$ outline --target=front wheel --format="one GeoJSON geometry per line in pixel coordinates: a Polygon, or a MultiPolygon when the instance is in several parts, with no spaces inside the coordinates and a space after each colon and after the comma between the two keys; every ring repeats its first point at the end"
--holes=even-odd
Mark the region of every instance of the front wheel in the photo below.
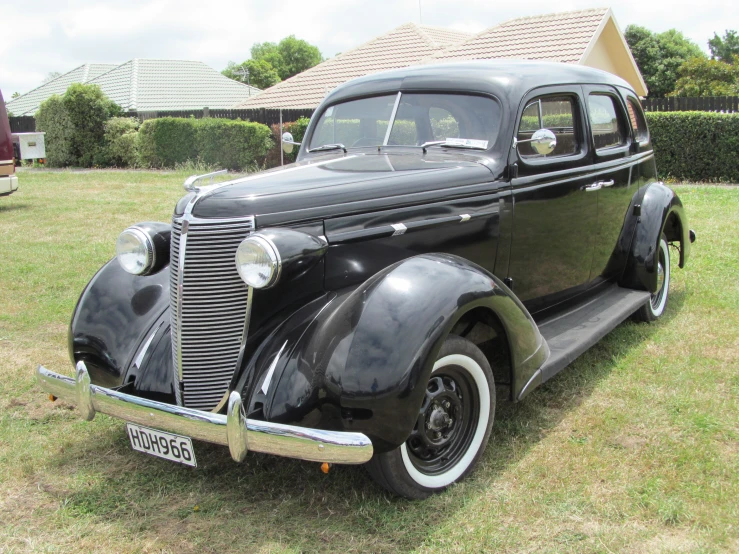
{"type": "Polygon", "coordinates": [[[658,263],[657,267],[658,277],[657,291],[651,295],[650,301],[643,305],[635,315],[638,320],[648,322],[656,320],[663,314],[667,304],[668,299],[671,271],[669,247],[665,236],[663,235],[660,240],[658,248],[658,263]]]}
{"type": "Polygon", "coordinates": [[[370,474],[381,486],[394,493],[410,499],[423,499],[463,478],[472,470],[484,451],[492,429],[495,409],[495,384],[490,366],[484,355],[472,342],[457,336],[450,336],[443,345],[427,384],[426,391],[413,431],[405,443],[390,452],[376,454],[367,465],[370,474]]]}

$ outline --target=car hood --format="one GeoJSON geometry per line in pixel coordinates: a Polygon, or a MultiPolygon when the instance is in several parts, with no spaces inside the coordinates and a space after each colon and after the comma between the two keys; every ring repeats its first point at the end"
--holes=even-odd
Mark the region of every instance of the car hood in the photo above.
{"type": "Polygon", "coordinates": [[[356,213],[409,203],[418,203],[470,193],[466,188],[492,181],[494,177],[489,168],[483,164],[484,159],[465,154],[456,155],[440,154],[433,155],[409,154],[350,154],[340,156],[323,156],[238,179],[219,186],[202,197],[193,208],[193,216],[204,218],[227,218],[255,214],[258,227],[289,222],[322,219],[350,213],[356,213]]]}

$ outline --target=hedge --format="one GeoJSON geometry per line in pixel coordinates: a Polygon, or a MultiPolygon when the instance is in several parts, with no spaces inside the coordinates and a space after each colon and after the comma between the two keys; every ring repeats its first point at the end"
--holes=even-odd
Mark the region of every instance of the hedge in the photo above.
{"type": "Polygon", "coordinates": [[[125,167],[134,167],[138,165],[138,160],[136,146],[137,133],[139,126],[139,122],[137,118],[123,117],[115,117],[108,120],[105,126],[105,145],[103,154],[100,158],[100,165],[106,166],[125,167]]]}
{"type": "Polygon", "coordinates": [[[177,164],[197,158],[195,119],[164,117],[164,118],[145,120],[138,131],[137,145],[140,166],[154,168],[173,167],[177,164]]]}
{"type": "Polygon", "coordinates": [[[739,182],[739,114],[726,114],[707,112],[646,112],[646,117],[651,135],[659,177],[678,180],[739,182]]]}
{"type": "Polygon", "coordinates": [[[274,144],[271,137],[271,131],[267,126],[259,123],[220,119],[207,118],[195,121],[197,156],[201,162],[224,169],[237,170],[263,164],[268,151],[274,144]]]}
{"type": "Polygon", "coordinates": [[[193,160],[225,169],[244,169],[255,164],[261,165],[273,144],[270,130],[267,126],[257,123],[233,120],[206,118],[202,119],[165,117],[145,121],[139,129],[137,143],[139,162],[140,166],[157,168],[170,167],[193,160]]]}
{"type": "Polygon", "coordinates": [[[46,164],[50,167],[63,167],[73,164],[75,160],[72,151],[72,137],[74,133],[74,127],[63,103],[62,97],[58,95],[53,95],[40,105],[39,110],[35,113],[37,131],[45,133],[46,164]]]}

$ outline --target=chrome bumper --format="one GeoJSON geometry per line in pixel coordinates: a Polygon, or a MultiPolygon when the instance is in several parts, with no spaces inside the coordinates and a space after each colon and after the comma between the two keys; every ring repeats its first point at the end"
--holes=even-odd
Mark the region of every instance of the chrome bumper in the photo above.
{"type": "Polygon", "coordinates": [[[372,442],[363,433],[327,431],[260,421],[246,418],[243,411],[241,397],[237,392],[231,392],[226,416],[145,399],[91,384],[90,378],[84,362],[77,362],[76,378],[60,375],[41,366],[37,367],[37,378],[44,390],[54,396],[67,401],[75,402],[84,419],[92,420],[97,412],[103,413],[139,424],[217,444],[227,445],[234,460],[242,462],[249,450],[311,461],[347,464],[359,464],[369,461],[373,454],[372,442]]]}

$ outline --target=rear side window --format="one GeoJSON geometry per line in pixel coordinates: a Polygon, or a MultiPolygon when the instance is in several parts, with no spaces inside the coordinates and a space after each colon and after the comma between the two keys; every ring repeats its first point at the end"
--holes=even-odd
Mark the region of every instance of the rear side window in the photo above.
{"type": "Polygon", "coordinates": [[[550,154],[543,156],[536,153],[528,142],[520,143],[517,147],[519,154],[522,158],[551,158],[575,154],[579,151],[578,134],[575,115],[576,103],[574,98],[570,96],[553,96],[538,98],[527,104],[522,115],[517,135],[517,141],[524,141],[530,139],[535,131],[544,128],[553,132],[557,140],[556,147],[550,154]]]}
{"type": "Polygon", "coordinates": [[[609,95],[599,94],[591,94],[588,98],[588,104],[589,118],[593,135],[596,150],[620,146],[626,144],[626,131],[618,115],[618,109],[615,98],[609,95]]]}
{"type": "Polygon", "coordinates": [[[634,98],[629,97],[627,103],[627,108],[631,125],[633,130],[635,139],[639,142],[646,142],[648,139],[648,130],[644,116],[640,106],[634,98]]]}

